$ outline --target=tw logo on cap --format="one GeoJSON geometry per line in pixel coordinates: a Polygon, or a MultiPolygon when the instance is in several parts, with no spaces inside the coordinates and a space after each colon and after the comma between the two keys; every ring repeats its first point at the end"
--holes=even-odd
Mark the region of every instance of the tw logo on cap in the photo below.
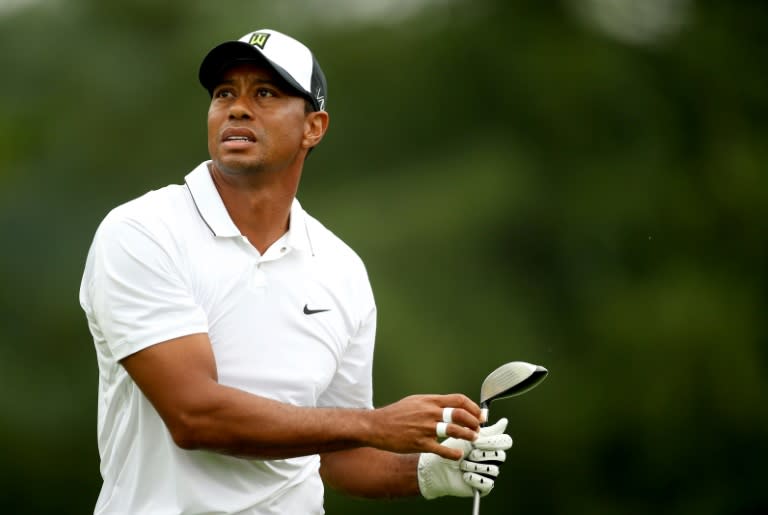
{"type": "Polygon", "coordinates": [[[318,88],[315,97],[319,106],[319,108],[321,111],[325,110],[325,97],[322,93],[321,88],[318,88]]]}
{"type": "Polygon", "coordinates": [[[258,46],[261,49],[263,49],[265,45],[271,34],[257,32],[252,35],[249,43],[254,46],[258,46]]]}

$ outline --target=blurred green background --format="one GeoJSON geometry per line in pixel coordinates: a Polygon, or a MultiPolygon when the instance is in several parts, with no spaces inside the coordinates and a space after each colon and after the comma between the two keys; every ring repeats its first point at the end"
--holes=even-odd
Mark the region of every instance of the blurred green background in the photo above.
{"type": "MultiPolygon", "coordinates": [[[[91,513],[100,484],[96,443],[96,361],[77,295],[85,255],[96,226],[109,209],[148,190],[176,182],[206,157],[205,120],[208,98],[196,79],[199,61],[214,44],[266,26],[303,39],[315,51],[329,79],[330,133],[307,163],[299,197],[306,208],[354,247],[367,263],[380,311],[375,373],[376,403],[380,406],[412,393],[462,391],[476,398],[484,375],[506,361],[525,360],[548,366],[551,378],[531,394],[494,405],[492,417],[508,416],[515,445],[495,491],[483,501],[483,514],[768,514],[768,322],[768,67],[768,8],[760,1],[628,0],[451,0],[203,1],[3,0],[0,4],[0,269],[3,340],[0,350],[0,503],[4,513],[91,513]]],[[[469,513],[469,499],[370,501],[350,499],[328,492],[328,514],[469,513]]]]}

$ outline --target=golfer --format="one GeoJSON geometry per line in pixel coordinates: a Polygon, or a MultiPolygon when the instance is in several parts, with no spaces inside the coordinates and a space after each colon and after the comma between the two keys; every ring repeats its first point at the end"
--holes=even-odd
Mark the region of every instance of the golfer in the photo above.
{"type": "Polygon", "coordinates": [[[184,176],[183,184],[166,186],[113,209],[99,225],[88,255],[79,295],[95,345],[99,371],[97,432],[103,483],[95,508],[96,514],[322,514],[324,485],[355,496],[391,498],[405,496],[472,496],[474,488],[485,494],[491,490],[501,462],[512,442],[505,432],[506,420],[481,429],[481,408],[464,395],[414,395],[375,410],[372,404],[372,363],[377,310],[365,268],[358,255],[301,207],[296,194],[306,157],[321,141],[329,126],[327,81],[311,50],[293,38],[266,28],[214,47],[202,61],[198,78],[211,97],[207,121],[209,159],[184,176]]]}

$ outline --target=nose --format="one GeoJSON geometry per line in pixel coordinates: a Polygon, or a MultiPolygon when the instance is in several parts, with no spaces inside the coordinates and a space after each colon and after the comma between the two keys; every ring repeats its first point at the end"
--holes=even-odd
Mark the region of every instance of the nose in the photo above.
{"type": "Polygon", "coordinates": [[[252,115],[251,111],[247,103],[247,99],[241,96],[241,97],[231,104],[229,112],[229,119],[251,119],[252,115]]]}

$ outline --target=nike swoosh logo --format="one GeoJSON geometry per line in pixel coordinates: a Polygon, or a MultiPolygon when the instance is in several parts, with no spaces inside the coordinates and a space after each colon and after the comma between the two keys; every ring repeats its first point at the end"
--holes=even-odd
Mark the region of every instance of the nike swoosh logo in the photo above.
{"type": "Polygon", "coordinates": [[[330,311],[330,309],[309,309],[309,308],[307,304],[306,303],[303,309],[304,314],[309,315],[315,314],[318,313],[330,311]]]}

